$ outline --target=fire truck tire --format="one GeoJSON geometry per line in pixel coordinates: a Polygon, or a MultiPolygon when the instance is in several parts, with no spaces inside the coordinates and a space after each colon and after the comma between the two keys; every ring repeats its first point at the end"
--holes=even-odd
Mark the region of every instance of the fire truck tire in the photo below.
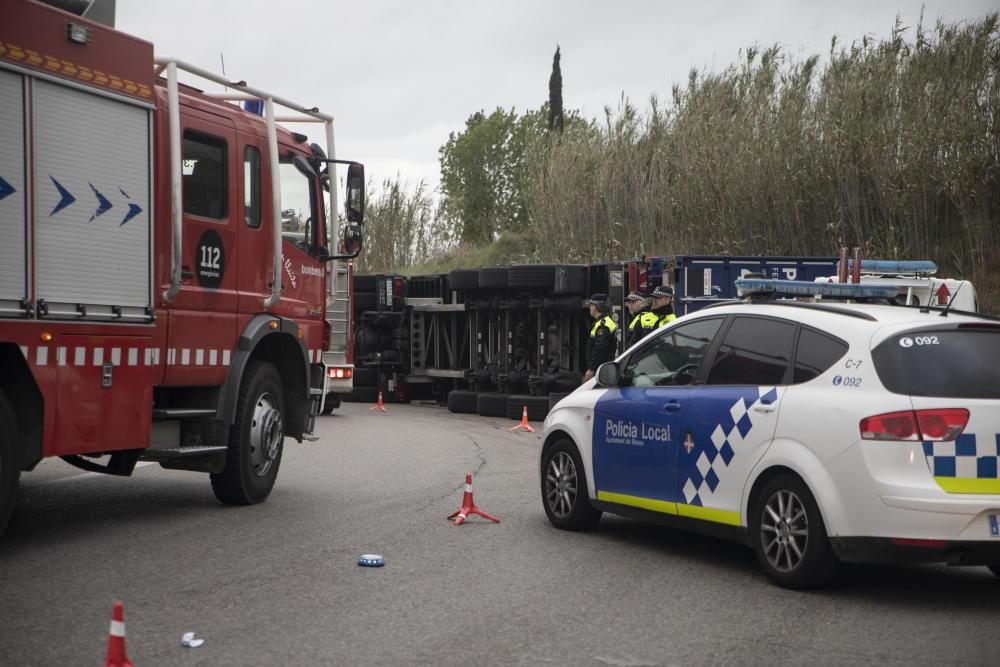
{"type": "Polygon", "coordinates": [[[476,290],[479,286],[479,270],[473,269],[456,269],[449,272],[448,276],[449,288],[452,290],[476,290]]]}
{"type": "Polygon", "coordinates": [[[551,292],[554,286],[556,265],[548,264],[538,265],[515,265],[509,268],[509,286],[513,288],[536,288],[551,292]]]}
{"type": "Polygon", "coordinates": [[[267,362],[256,360],[248,363],[241,382],[235,421],[231,428],[225,467],[221,473],[211,475],[212,488],[218,500],[225,504],[248,505],[265,501],[274,486],[283,451],[285,406],[281,378],[274,366],[267,362]]]}
{"type": "Polygon", "coordinates": [[[508,394],[480,393],[477,398],[477,412],[480,416],[507,417],[507,402],[508,394]]]}
{"type": "Polygon", "coordinates": [[[478,393],[474,391],[466,390],[453,390],[448,393],[447,403],[449,411],[456,413],[473,414],[477,413],[478,405],[477,401],[478,393]]]}
{"type": "Polygon", "coordinates": [[[378,387],[374,386],[355,386],[352,391],[352,393],[345,396],[344,400],[352,402],[365,403],[373,403],[377,401],[378,387]]]}
{"type": "Polygon", "coordinates": [[[373,292],[355,292],[354,297],[354,308],[358,311],[376,310],[378,303],[377,294],[373,292]]]}
{"type": "Polygon", "coordinates": [[[328,391],[321,414],[326,415],[332,414],[333,410],[340,407],[341,400],[339,395],[328,391]]]}
{"type": "Polygon", "coordinates": [[[354,387],[373,387],[377,386],[378,380],[378,368],[355,367],[354,372],[354,387]]]}
{"type": "Polygon", "coordinates": [[[15,506],[19,482],[20,471],[15,446],[17,439],[16,424],[14,414],[4,394],[0,391],[0,535],[4,531],[15,506]]]}
{"type": "Polygon", "coordinates": [[[508,287],[508,269],[505,267],[492,267],[490,268],[484,268],[479,270],[479,289],[504,289],[508,287]]]}
{"type": "Polygon", "coordinates": [[[588,267],[585,265],[562,265],[556,268],[553,293],[557,294],[576,295],[587,295],[587,279],[588,267]]]}
{"type": "Polygon", "coordinates": [[[375,275],[354,275],[354,293],[363,292],[375,293],[377,290],[377,279],[375,275]]]}
{"type": "Polygon", "coordinates": [[[547,396],[520,395],[509,395],[507,402],[507,417],[514,420],[521,420],[525,406],[527,408],[529,421],[544,421],[549,411],[549,400],[547,396]]]}

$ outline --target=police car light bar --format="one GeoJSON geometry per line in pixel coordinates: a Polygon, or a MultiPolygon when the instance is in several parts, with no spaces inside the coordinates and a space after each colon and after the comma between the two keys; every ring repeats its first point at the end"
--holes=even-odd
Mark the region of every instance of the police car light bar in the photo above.
{"type": "MultiPolygon", "coordinates": [[[[860,260],[861,273],[868,274],[919,275],[936,275],[937,267],[933,261],[923,260],[907,260],[903,261],[889,260],[860,260]]],[[[849,260],[848,267],[853,263],[849,260]]]]}
{"type": "Polygon", "coordinates": [[[886,299],[895,297],[906,288],[897,285],[873,284],[860,284],[818,283],[806,281],[793,281],[777,279],[748,279],[735,280],[736,287],[745,296],[756,296],[765,295],[777,297],[799,297],[804,296],[837,299],[886,299]]]}

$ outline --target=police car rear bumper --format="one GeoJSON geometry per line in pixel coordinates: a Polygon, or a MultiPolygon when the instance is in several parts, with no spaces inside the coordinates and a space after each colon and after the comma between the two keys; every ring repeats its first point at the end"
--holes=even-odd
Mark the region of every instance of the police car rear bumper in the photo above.
{"type": "Polygon", "coordinates": [[[840,560],[848,562],[883,563],[946,563],[950,565],[1000,565],[1000,540],[986,541],[960,541],[902,538],[866,537],[836,537],[831,539],[832,548],[840,560]]]}

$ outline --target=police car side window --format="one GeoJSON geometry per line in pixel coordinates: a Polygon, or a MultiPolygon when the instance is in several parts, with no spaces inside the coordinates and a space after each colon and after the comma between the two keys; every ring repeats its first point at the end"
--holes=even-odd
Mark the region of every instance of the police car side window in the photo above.
{"type": "Polygon", "coordinates": [[[803,327],[800,332],[796,352],[793,379],[794,384],[808,381],[822,374],[846,354],[849,348],[848,344],[833,337],[808,328],[803,327]]]}
{"type": "Polygon", "coordinates": [[[736,317],[726,333],[713,362],[706,384],[713,385],[746,385],[771,386],[783,384],[791,359],[796,330],[795,324],[778,320],[750,317],[736,317]]]}
{"type": "Polygon", "coordinates": [[[623,375],[623,386],[643,387],[664,386],[673,386],[679,384],[689,384],[697,373],[699,367],[722,323],[723,318],[706,318],[696,320],[673,328],[649,342],[630,356],[623,375]]]}

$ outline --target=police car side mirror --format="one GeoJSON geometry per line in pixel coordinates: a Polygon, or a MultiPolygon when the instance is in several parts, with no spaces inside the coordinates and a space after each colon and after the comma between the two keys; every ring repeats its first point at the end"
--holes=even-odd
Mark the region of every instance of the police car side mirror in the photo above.
{"type": "Polygon", "coordinates": [[[610,387],[617,386],[620,380],[621,376],[620,370],[615,362],[607,362],[598,367],[596,375],[597,381],[600,385],[610,387]]]}

